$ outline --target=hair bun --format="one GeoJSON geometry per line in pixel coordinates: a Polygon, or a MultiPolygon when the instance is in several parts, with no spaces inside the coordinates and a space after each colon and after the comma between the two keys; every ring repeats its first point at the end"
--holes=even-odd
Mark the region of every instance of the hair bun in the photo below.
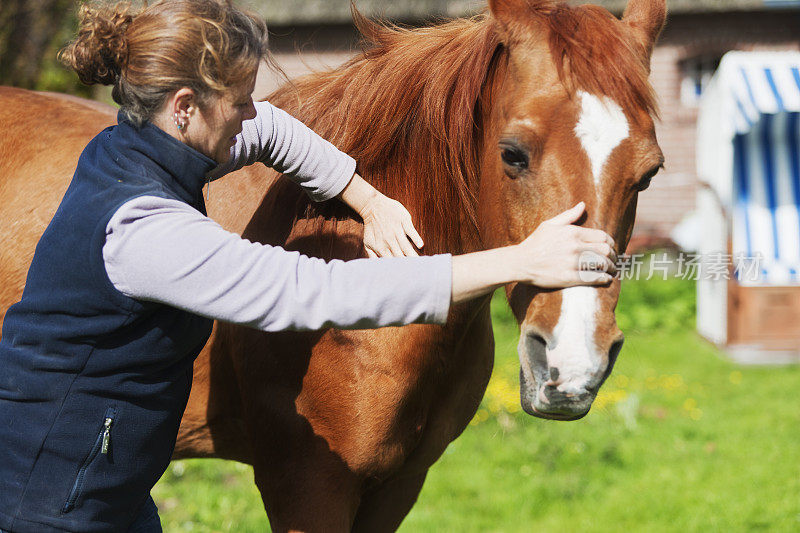
{"type": "Polygon", "coordinates": [[[127,63],[128,52],[125,32],[136,15],[130,13],[130,3],[120,3],[113,7],[82,5],[79,14],[79,28],[77,38],[60,52],[60,59],[70,68],[76,71],[81,81],[86,84],[114,85],[127,63]]]}

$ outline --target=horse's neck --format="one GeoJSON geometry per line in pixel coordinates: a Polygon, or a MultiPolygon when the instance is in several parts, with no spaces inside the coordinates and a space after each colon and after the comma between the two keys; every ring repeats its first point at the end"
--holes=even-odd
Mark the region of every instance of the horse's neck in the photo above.
{"type": "MultiPolygon", "coordinates": [[[[308,76],[269,97],[272,102],[290,112],[359,160],[359,172],[381,191],[405,205],[426,242],[425,253],[462,253],[481,249],[475,199],[479,176],[482,122],[488,115],[485,86],[492,83],[500,47],[489,20],[458,21],[425,31],[394,34],[390,39],[378,40],[377,53],[368,53],[338,70],[308,76]],[[442,69],[430,69],[431,64],[441,65],[442,69]]],[[[353,215],[327,206],[310,206],[300,200],[294,215],[302,219],[329,219],[353,215]]]]}

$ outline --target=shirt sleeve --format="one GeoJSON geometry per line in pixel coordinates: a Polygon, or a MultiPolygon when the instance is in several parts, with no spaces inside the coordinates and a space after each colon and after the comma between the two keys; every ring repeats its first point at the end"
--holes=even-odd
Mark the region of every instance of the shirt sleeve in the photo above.
{"type": "Polygon", "coordinates": [[[243,167],[260,161],[284,174],[302,187],[314,201],[323,201],[335,197],[346,187],[356,170],[355,160],[335,147],[293,116],[267,102],[255,102],[256,118],[242,122],[242,132],[237,135],[235,144],[231,149],[231,158],[227,163],[213,170],[208,176],[211,181],[243,167]]]}
{"type": "Polygon", "coordinates": [[[418,323],[445,324],[448,315],[452,286],[451,256],[447,254],[427,257],[366,259],[327,262],[275,247],[252,242],[222,228],[219,224],[180,201],[150,196],[141,196],[126,202],[113,215],[106,227],[106,241],[102,250],[106,272],[114,287],[131,298],[163,303],[210,318],[240,324],[267,331],[294,330],[315,330],[333,327],[344,329],[362,329],[418,323]]]}

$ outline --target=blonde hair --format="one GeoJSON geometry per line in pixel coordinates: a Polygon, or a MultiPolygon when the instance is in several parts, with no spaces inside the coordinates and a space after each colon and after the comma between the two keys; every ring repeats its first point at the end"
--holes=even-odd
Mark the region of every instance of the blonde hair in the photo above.
{"type": "Polygon", "coordinates": [[[78,36],[59,55],[61,61],[77,72],[82,83],[113,85],[112,95],[127,117],[137,125],[151,119],[170,93],[184,87],[191,88],[196,94],[201,105],[230,88],[253,79],[262,60],[269,60],[267,27],[263,20],[234,6],[230,0],[162,0],[133,13],[129,3],[119,3],[114,6],[86,4],[80,7],[78,36]]]}

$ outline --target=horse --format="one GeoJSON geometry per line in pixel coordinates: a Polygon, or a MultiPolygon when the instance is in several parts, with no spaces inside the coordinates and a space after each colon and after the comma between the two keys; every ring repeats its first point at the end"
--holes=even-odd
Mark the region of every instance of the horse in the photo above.
{"type": "MultiPolygon", "coordinates": [[[[624,252],[633,228],[638,195],[664,164],[655,134],[656,103],[648,80],[651,51],[666,19],[665,0],[630,0],[621,19],[596,5],[573,6],[545,0],[490,0],[487,13],[413,30],[371,21],[354,12],[357,25],[371,46],[340,68],[303,77],[267,97],[357,159],[359,173],[384,193],[404,203],[425,241],[424,253],[461,253],[518,243],[545,220],[582,200],[588,205],[582,225],[606,230],[624,252]]],[[[268,333],[220,322],[195,364],[193,385],[173,457],[219,457],[251,464],[272,528],[277,531],[388,531],[396,529],[415,503],[429,469],[475,415],[492,371],[494,345],[488,296],[452,307],[446,326],[418,325],[377,330],[268,333]]],[[[508,301],[519,325],[520,395],[524,411],[536,417],[566,421],[584,417],[619,355],[624,339],[614,317],[621,281],[607,287],[543,290],[516,283],[505,288],[508,301]]],[[[6,133],[0,142],[1,200],[4,228],[0,242],[1,303],[5,308],[19,297],[33,248],[65,189],[81,149],[100,128],[114,122],[113,115],[26,91],[0,90],[0,117],[6,133]]],[[[216,183],[207,208],[211,216],[245,238],[328,259],[363,258],[361,220],[336,200],[315,206],[295,187],[262,166],[252,166],[216,183]]]]}

